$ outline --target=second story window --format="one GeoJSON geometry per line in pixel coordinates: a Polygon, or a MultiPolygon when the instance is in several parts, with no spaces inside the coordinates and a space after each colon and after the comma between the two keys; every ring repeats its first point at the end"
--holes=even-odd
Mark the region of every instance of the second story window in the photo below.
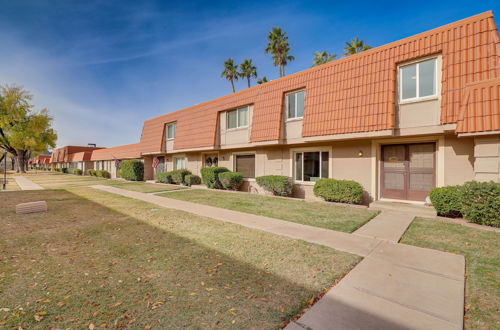
{"type": "Polygon", "coordinates": [[[176,123],[172,123],[172,124],[167,125],[167,139],[173,139],[175,138],[176,128],[176,123]]]}
{"type": "Polygon", "coordinates": [[[304,111],[304,104],[305,90],[294,92],[286,94],[285,103],[287,118],[288,119],[302,118],[304,111]]]}
{"type": "Polygon", "coordinates": [[[249,115],[248,106],[246,106],[230,111],[227,112],[227,129],[231,129],[244,127],[248,127],[248,119],[249,115]]]}
{"type": "Polygon", "coordinates": [[[435,97],[437,94],[436,88],[437,72],[436,68],[437,58],[431,59],[408,65],[399,68],[400,93],[400,100],[405,101],[418,100],[424,98],[428,98],[435,97]]]}

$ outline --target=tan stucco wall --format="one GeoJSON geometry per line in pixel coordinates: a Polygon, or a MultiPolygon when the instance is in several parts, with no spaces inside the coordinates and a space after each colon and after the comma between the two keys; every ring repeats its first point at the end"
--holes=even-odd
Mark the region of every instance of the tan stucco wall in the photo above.
{"type": "Polygon", "coordinates": [[[500,135],[494,135],[490,136],[474,137],[474,154],[475,158],[474,165],[474,179],[478,181],[489,181],[500,182],[500,135]]]}
{"type": "Polygon", "coordinates": [[[295,141],[301,141],[302,139],[302,132],[303,120],[301,119],[295,119],[293,120],[286,120],[284,125],[283,136],[285,140],[289,143],[293,143],[295,141]]]}
{"type": "MultiPolygon", "coordinates": [[[[473,167],[474,159],[473,152],[474,154],[474,142],[473,138],[458,138],[452,134],[444,137],[444,186],[463,184],[463,183],[474,179],[474,171],[473,167]]],[[[439,166],[442,164],[436,164],[439,166]]]]}
{"type": "Polygon", "coordinates": [[[440,121],[440,104],[439,100],[436,99],[432,100],[403,104],[399,105],[399,111],[397,111],[397,127],[402,128],[406,128],[428,126],[439,125],[440,121]]]}

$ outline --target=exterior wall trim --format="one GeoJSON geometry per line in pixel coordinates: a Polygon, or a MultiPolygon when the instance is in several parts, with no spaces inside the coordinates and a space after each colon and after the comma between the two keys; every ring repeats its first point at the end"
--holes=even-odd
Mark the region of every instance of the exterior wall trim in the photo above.
{"type": "Polygon", "coordinates": [[[500,130],[495,130],[497,131],[485,131],[481,132],[465,133],[459,133],[458,135],[459,139],[461,137],[480,136],[491,135],[496,135],[500,134],[500,130]]]}

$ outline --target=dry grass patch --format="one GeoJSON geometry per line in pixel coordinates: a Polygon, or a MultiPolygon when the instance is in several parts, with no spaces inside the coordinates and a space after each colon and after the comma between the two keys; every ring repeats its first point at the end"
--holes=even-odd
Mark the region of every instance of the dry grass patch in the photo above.
{"type": "Polygon", "coordinates": [[[275,328],[301,308],[305,302],[351,269],[361,258],[324,247],[174,210],[159,208],[151,204],[88,188],[78,188],[71,191],[58,190],[10,192],[4,193],[0,213],[0,327],[13,328],[88,328],[90,324],[96,326],[142,328],[151,324],[155,328],[243,328],[266,329],[275,328]],[[49,213],[18,215],[13,211],[16,203],[45,199],[49,206],[49,213]]]}
{"type": "Polygon", "coordinates": [[[211,190],[192,189],[180,192],[174,192],[166,194],[158,194],[160,196],[188,201],[232,210],[275,218],[303,224],[317,227],[346,232],[353,232],[379,213],[378,211],[374,211],[333,204],[318,202],[312,202],[296,199],[278,198],[253,194],[243,193],[230,193],[211,190]]]}
{"type": "Polygon", "coordinates": [[[497,329],[500,322],[500,233],[496,232],[470,228],[457,224],[447,223],[429,219],[417,218],[412,223],[402,239],[402,243],[440,250],[464,255],[466,259],[466,297],[465,328],[472,329],[497,329]]]}

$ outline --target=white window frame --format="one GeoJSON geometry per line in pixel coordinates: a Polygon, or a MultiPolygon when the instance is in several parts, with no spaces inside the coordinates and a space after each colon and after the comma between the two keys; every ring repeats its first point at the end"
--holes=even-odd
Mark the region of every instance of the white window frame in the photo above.
{"type": "Polygon", "coordinates": [[[285,112],[286,120],[288,121],[299,120],[303,119],[305,108],[305,104],[306,94],[305,89],[299,89],[301,90],[296,90],[288,92],[285,95],[285,112]],[[303,115],[299,117],[297,115],[297,94],[300,92],[304,92],[304,104],[303,115]],[[288,96],[291,94],[295,94],[295,112],[294,110],[295,116],[293,117],[289,117],[288,114],[288,96]]]}
{"type": "Polygon", "coordinates": [[[176,131],[176,122],[172,122],[174,123],[167,124],[166,130],[166,134],[167,140],[173,140],[175,139],[176,131]],[[174,131],[173,137],[169,137],[168,135],[168,131],[169,127],[172,127],[170,126],[175,126],[174,131]]]}
{"type": "MultiPolygon", "coordinates": [[[[307,181],[297,180],[295,176],[295,153],[312,152],[320,152],[320,158],[321,156],[321,152],[328,152],[328,178],[333,178],[333,147],[308,147],[306,148],[294,148],[290,149],[290,170],[291,176],[295,183],[306,185],[314,185],[316,181],[307,181]]],[[[302,179],[303,175],[304,168],[302,165],[302,179]]],[[[320,165],[320,177],[322,170],[320,165]]],[[[321,157],[319,162],[321,163],[321,157]]],[[[303,155],[302,160],[303,162],[303,155]]]]}
{"type": "Polygon", "coordinates": [[[187,169],[187,157],[185,156],[176,156],[178,157],[173,157],[173,164],[174,170],[183,169],[187,169]],[[177,160],[179,159],[183,159],[183,163],[184,167],[180,168],[177,167],[177,160]]]}
{"type": "Polygon", "coordinates": [[[438,58],[436,55],[435,57],[431,57],[423,59],[409,63],[405,63],[404,65],[399,66],[398,71],[399,100],[400,104],[416,102],[417,101],[429,100],[438,98],[438,58]],[[420,79],[419,68],[420,63],[425,62],[430,60],[434,60],[434,71],[435,75],[434,76],[435,92],[433,95],[429,95],[421,97],[419,96],[420,92],[419,79],[420,79]],[[403,92],[402,94],[403,87],[402,70],[412,65],[416,65],[416,97],[403,99],[403,92]]]}
{"type": "Polygon", "coordinates": [[[248,106],[243,106],[232,110],[226,111],[226,130],[235,130],[237,129],[248,128],[249,124],[250,111],[250,107],[248,106]],[[245,109],[247,110],[247,125],[243,126],[239,126],[240,109],[241,110],[242,110],[245,109]],[[236,111],[237,116],[236,117],[236,127],[233,128],[229,128],[229,113],[236,111]]]}

